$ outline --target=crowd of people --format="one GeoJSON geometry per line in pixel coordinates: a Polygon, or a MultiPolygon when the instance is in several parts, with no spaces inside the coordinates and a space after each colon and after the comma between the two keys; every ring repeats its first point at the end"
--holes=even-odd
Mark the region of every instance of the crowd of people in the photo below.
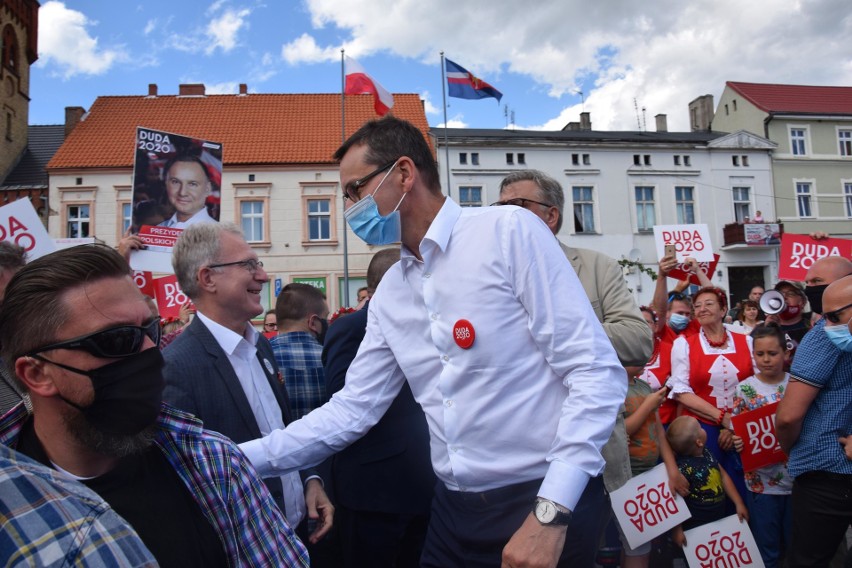
{"type": "Polygon", "coordinates": [[[368,245],[403,243],[373,256],[358,310],[329,324],[329,305],[320,290],[294,283],[281,290],[274,309],[265,313],[259,295],[269,275],[237,227],[229,223],[188,223],[173,249],[173,266],[181,288],[191,301],[167,327],[130,278],[126,258],[139,243],[131,236],[118,251],[92,245],[63,250],[25,264],[23,251],[0,242],[0,373],[0,444],[0,560],[7,564],[145,566],[592,567],[611,516],[610,494],[634,477],[664,462],[671,490],[684,497],[692,518],[660,539],[631,548],[622,534],[622,567],[664,566],[661,546],[688,546],[686,530],[735,514],[750,525],[765,566],[828,565],[852,518],[852,260],[836,257],[821,258],[809,270],[804,287],[783,280],[775,286],[784,307],[764,314],[758,284],[731,315],[727,292],[714,285],[691,258],[687,262],[701,286],[689,295],[687,280],[669,289],[667,276],[679,262],[671,255],[660,259],[653,306],[637,306],[616,261],[598,252],[567,246],[556,238],[563,221],[564,191],[557,181],[537,170],[516,171],[503,180],[495,207],[463,208],[442,193],[433,154],[421,132],[410,123],[388,117],[365,124],[337,150],[348,225],[368,245]],[[733,428],[733,417],[778,402],[777,438],[790,460],[746,472],[740,459],[745,437],[733,428]],[[263,334],[251,324],[263,315],[263,334]]]}

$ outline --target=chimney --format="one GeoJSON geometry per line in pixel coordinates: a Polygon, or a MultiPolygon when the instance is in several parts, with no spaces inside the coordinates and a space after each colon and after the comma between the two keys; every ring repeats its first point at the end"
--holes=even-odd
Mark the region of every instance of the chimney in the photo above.
{"type": "Polygon", "coordinates": [[[152,83],[148,85],[148,97],[157,97],[158,95],[158,88],[157,84],[153,83],[152,83]]]}
{"type": "Polygon", "coordinates": [[[580,112],[580,130],[589,131],[592,129],[590,117],[590,112],[580,112]]]}
{"type": "Polygon", "coordinates": [[[179,84],[179,92],[178,96],[185,97],[201,97],[205,96],[205,85],[202,83],[195,84],[179,84]]]}
{"type": "Polygon", "coordinates": [[[714,115],[713,96],[709,94],[698,97],[688,104],[691,131],[699,131],[710,130],[714,115]]]}
{"type": "Polygon", "coordinates": [[[656,132],[667,132],[667,114],[655,114],[656,128],[656,132]]]}
{"type": "Polygon", "coordinates": [[[247,84],[243,83],[239,83],[239,96],[243,96],[247,95],[247,84]]]}
{"type": "Polygon", "coordinates": [[[85,113],[85,109],[82,107],[65,107],[65,120],[64,137],[67,138],[82,118],[85,113]]]}

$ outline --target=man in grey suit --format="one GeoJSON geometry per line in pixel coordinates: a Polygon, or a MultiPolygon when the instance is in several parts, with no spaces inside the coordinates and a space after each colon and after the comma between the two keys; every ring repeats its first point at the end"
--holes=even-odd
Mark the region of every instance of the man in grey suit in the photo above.
{"type": "MultiPolygon", "coordinates": [[[[238,227],[230,223],[211,224],[194,224],[184,230],[174,247],[173,264],[181,288],[197,307],[196,318],[179,337],[164,350],[166,387],[163,399],[177,408],[194,414],[204,422],[205,428],[222,433],[238,443],[259,437],[290,422],[289,404],[269,342],[250,323],[251,318],[263,313],[260,296],[263,286],[269,279],[255,253],[245,241],[238,227]]],[[[306,476],[305,483],[297,472],[280,477],[264,479],[291,526],[298,527],[306,515],[312,520],[318,520],[317,528],[308,536],[304,525],[299,532],[314,544],[332,528],[333,509],[317,476],[306,476]]]]}
{"type": "MultiPolygon", "coordinates": [[[[621,267],[612,258],[592,250],[569,247],[560,241],[560,246],[574,269],[600,323],[624,366],[644,366],[652,354],[653,336],[623,278],[621,267]]],[[[555,236],[560,229],[563,221],[564,195],[561,185],[554,179],[538,170],[523,170],[512,173],[501,181],[499,205],[514,205],[526,208],[542,219],[555,236]]],[[[631,475],[626,431],[621,411],[609,440],[602,450],[606,465],[604,472],[604,484],[608,492],[616,490],[629,480],[631,475]]],[[[592,531],[588,540],[590,557],[586,564],[591,565],[596,547],[599,527],[606,518],[602,513],[608,508],[602,507],[597,510],[604,519],[584,519],[574,515],[568,530],[592,531]]]]}

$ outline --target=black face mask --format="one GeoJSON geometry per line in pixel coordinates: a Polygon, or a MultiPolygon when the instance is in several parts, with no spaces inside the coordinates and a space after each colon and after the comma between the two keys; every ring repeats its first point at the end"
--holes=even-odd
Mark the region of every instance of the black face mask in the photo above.
{"type": "Polygon", "coordinates": [[[48,362],[76,373],[90,377],[94,390],[94,401],[87,406],[83,407],[62,397],[63,401],[79,410],[93,427],[105,433],[121,435],[135,435],[155,423],[159,414],[162,400],[162,393],[165,385],[162,371],[164,360],[159,349],[154,347],[123,358],[102,367],[86,371],[50,361],[48,362]]]}
{"type": "Polygon", "coordinates": [[[824,292],[828,285],[817,285],[813,286],[805,286],[805,293],[812,311],[818,314],[822,314],[823,309],[822,306],[822,297],[824,292]]]}
{"type": "Polygon", "coordinates": [[[317,340],[320,345],[324,345],[324,341],[329,325],[327,319],[323,318],[319,318],[320,323],[321,327],[321,331],[316,335],[317,340]]]}

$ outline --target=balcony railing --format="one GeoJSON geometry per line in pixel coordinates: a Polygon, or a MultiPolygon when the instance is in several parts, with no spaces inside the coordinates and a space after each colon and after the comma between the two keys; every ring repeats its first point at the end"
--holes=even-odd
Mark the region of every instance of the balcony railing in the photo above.
{"type": "Polygon", "coordinates": [[[723,230],[724,246],[740,245],[759,246],[778,246],[784,231],[784,225],[776,223],[731,223],[724,226],[723,230]]]}

